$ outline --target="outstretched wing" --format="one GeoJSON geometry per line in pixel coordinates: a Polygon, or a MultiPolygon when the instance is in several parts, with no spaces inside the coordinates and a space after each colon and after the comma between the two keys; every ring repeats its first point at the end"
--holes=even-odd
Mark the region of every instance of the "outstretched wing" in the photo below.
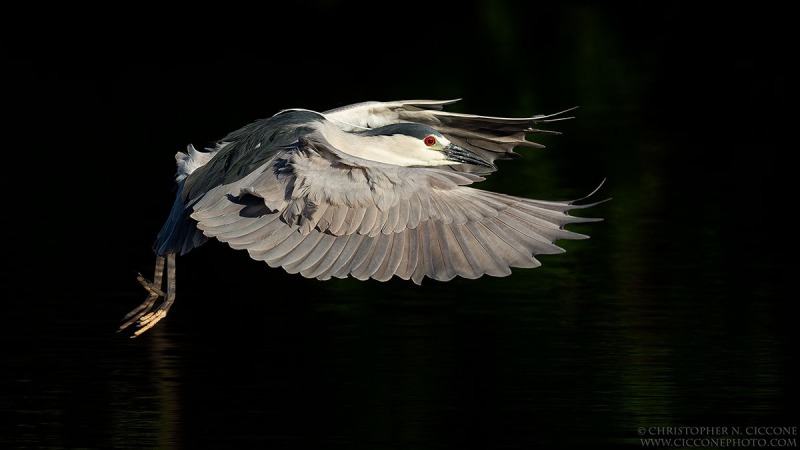
{"type": "MultiPolygon", "coordinates": [[[[573,108],[553,114],[518,118],[498,117],[449,112],[443,110],[445,106],[456,102],[460,99],[442,101],[432,100],[414,100],[383,102],[363,102],[327,111],[323,113],[327,118],[346,130],[350,131],[365,128],[374,128],[398,122],[414,122],[429,125],[447,137],[450,141],[475,153],[490,162],[500,159],[508,159],[520,156],[513,148],[521,146],[542,148],[542,145],[525,139],[528,134],[559,134],[558,132],[536,128],[537,124],[570,119],[561,115],[576,108],[573,108]]],[[[497,170],[496,166],[492,168],[472,165],[458,164],[449,167],[455,171],[467,171],[484,175],[497,170]]]]}
{"type": "Polygon", "coordinates": [[[511,274],[510,267],[535,267],[540,265],[534,255],[564,252],[554,242],[559,239],[582,239],[586,236],[563,229],[566,224],[600,220],[570,216],[569,210],[591,206],[527,199],[475,189],[467,186],[481,178],[473,174],[437,169],[393,166],[357,158],[340,152],[316,132],[300,138],[296,146],[280,151],[273,164],[265,164],[242,179],[215,187],[198,201],[191,216],[206,235],[227,243],[235,249],[246,249],[253,258],[309,278],[328,279],[332,277],[387,280],[394,276],[420,283],[424,277],[445,281],[457,276],[475,278],[485,275],[504,276],[511,274]]]}

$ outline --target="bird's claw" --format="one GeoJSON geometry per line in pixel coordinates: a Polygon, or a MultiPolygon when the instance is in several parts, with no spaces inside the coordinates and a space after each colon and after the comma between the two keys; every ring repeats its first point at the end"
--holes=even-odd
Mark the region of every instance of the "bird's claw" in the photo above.
{"type": "Polygon", "coordinates": [[[123,317],[124,324],[120,325],[118,332],[134,324],[137,329],[130,338],[137,337],[151,328],[165,317],[175,298],[174,284],[175,280],[175,262],[173,253],[165,256],[156,256],[155,275],[153,281],[146,280],[141,274],[137,274],[137,280],[148,293],[148,297],[138,306],[123,317]],[[161,286],[166,277],[166,294],[161,286]]]}
{"type": "Polygon", "coordinates": [[[152,327],[167,315],[166,310],[161,309],[161,307],[154,309],[157,301],[160,298],[166,299],[166,294],[157,286],[152,281],[145,279],[140,273],[136,275],[138,281],[149,294],[145,301],[128,313],[123,317],[124,323],[120,326],[118,331],[121,331],[133,324],[138,328],[131,337],[137,337],[152,327]]]}

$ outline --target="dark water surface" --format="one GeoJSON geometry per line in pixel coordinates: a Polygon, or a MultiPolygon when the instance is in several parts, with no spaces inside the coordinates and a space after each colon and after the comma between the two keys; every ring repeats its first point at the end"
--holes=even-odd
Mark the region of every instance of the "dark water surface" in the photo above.
{"type": "MultiPolygon", "coordinates": [[[[486,2],[467,7],[466,34],[440,38],[442,60],[422,59],[426,72],[392,70],[395,58],[416,59],[426,40],[396,41],[341,60],[342,66],[361,75],[336,82],[319,79],[313,92],[290,68],[303,69],[302,46],[284,48],[283,60],[237,43],[151,54],[127,47],[105,56],[54,41],[42,52],[22,52],[12,71],[19,125],[3,166],[6,239],[0,386],[0,448],[188,448],[497,449],[612,445],[643,448],[642,438],[661,438],[680,431],[705,439],[673,446],[720,448],[735,445],[709,441],[720,437],[759,439],[751,447],[796,447],[798,425],[797,317],[793,225],[787,218],[796,189],[786,155],[795,150],[783,134],[789,121],[771,113],[789,93],[788,58],[779,17],[729,11],[727,17],[687,15],[677,6],[653,15],[643,9],[623,12],[578,5],[525,9],[522,17],[513,2],[486,2]],[[614,199],[576,214],[604,218],[603,222],[571,227],[592,239],[561,243],[568,253],[541,257],[544,266],[499,279],[408,282],[315,281],[288,275],[214,241],[178,259],[178,298],[168,318],[139,339],[115,331],[121,317],[145,298],[135,279],[137,270],[150,277],[153,260],[149,248],[171,204],[172,155],[191,141],[199,147],[244,124],[287,107],[324,109],[365,100],[464,97],[456,111],[501,115],[544,114],[580,104],[575,120],[552,126],[565,134],[539,138],[548,148],[522,151],[524,159],[501,162],[499,171],[477,187],[543,199],[580,198],[606,179],[596,198],[614,199]],[[37,177],[18,181],[33,156],[50,162],[37,177]],[[760,33],[737,33],[743,24],[765,26],[760,33]]],[[[320,18],[344,13],[323,3],[315,5],[320,18]]]]}
{"type": "Polygon", "coordinates": [[[400,283],[313,282],[280,278],[292,292],[272,292],[271,283],[253,282],[265,291],[255,292],[251,286],[207,294],[189,286],[167,321],[137,340],[113,333],[113,320],[142,295],[107,295],[107,304],[84,313],[53,318],[50,311],[64,309],[45,301],[14,327],[36,333],[6,337],[10,349],[4,359],[12,370],[4,381],[11,416],[3,434],[22,447],[79,448],[271,447],[292,448],[307,444],[317,448],[521,448],[526,446],[613,443],[639,445],[638,427],[703,426],[794,426],[798,415],[795,360],[796,312],[778,292],[736,292],[728,286],[736,281],[712,272],[719,260],[655,274],[646,268],[618,273],[597,256],[609,238],[599,238],[546,267],[498,280],[425,283],[421,289],[400,283]],[[696,270],[717,282],[682,284],[696,270]]]}

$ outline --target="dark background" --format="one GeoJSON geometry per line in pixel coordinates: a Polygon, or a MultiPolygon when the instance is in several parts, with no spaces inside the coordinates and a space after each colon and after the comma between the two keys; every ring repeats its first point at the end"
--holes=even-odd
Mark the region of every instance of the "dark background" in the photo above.
{"type": "Polygon", "coordinates": [[[250,446],[333,448],[523,448],[609,442],[641,446],[636,429],[642,426],[798,426],[797,395],[794,233],[793,88],[789,75],[791,26],[788,11],[767,6],[702,10],[691,4],[632,3],[622,7],[597,7],[590,3],[475,1],[452,6],[419,3],[367,4],[324,1],[289,5],[282,10],[186,11],[199,16],[175,21],[156,9],[104,11],[52,10],[8,17],[15,24],[5,32],[3,195],[5,323],[0,329],[5,354],[0,407],[10,414],[0,438],[11,446],[59,448],[250,446]],[[542,199],[580,198],[606,178],[598,197],[614,199],[582,214],[603,217],[605,222],[573,228],[593,236],[587,241],[563,243],[567,254],[541,258],[545,266],[505,278],[422,283],[304,280],[252,260],[214,241],[178,260],[178,300],[168,319],[138,340],[114,332],[120,317],[144,298],[135,273],[152,274],[151,244],[173,201],[174,154],[190,143],[205,147],[236,128],[291,106],[323,110],[361,101],[463,98],[450,110],[489,115],[526,116],[579,106],[574,120],[553,126],[565,134],[538,138],[548,148],[524,151],[524,159],[509,162],[478,187],[542,199]]]}

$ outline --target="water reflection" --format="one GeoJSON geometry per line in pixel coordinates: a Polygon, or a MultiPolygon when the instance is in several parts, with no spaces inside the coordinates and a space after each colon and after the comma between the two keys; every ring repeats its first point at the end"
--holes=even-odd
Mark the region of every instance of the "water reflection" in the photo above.
{"type": "MultiPolygon", "coordinates": [[[[585,250],[575,249],[556,262],[503,279],[426,283],[422,288],[402,283],[363,283],[347,280],[322,283],[275,274],[273,279],[219,293],[186,286],[182,303],[163,326],[135,340],[115,333],[107,318],[121,316],[140,296],[128,295],[91,315],[67,315],[7,356],[15,377],[6,381],[14,392],[12,429],[15,447],[162,448],[265,445],[283,448],[308,444],[330,448],[423,448],[450,446],[496,448],[548,444],[555,446],[604,442],[638,445],[639,426],[780,424],[795,411],[787,371],[792,359],[778,305],[767,298],[737,306],[724,283],[673,285],[656,283],[648,266],[627,270],[605,267],[585,250]],[[275,282],[292,283],[308,297],[262,299],[256,292],[275,282]],[[236,308],[213,309],[223,303],[236,308]]],[[[594,242],[602,248],[613,248],[600,233],[594,242]]],[[[688,265],[695,270],[711,270],[703,260],[688,265]]],[[[45,316],[30,315],[25,323],[32,327],[45,316]]],[[[680,277],[684,269],[671,269],[665,279],[680,277]]]]}
{"type": "Polygon", "coordinates": [[[135,347],[142,342],[119,343],[134,354],[126,354],[131,359],[110,361],[113,366],[110,385],[111,395],[110,411],[113,423],[113,430],[111,444],[116,448],[123,448],[133,446],[166,449],[180,447],[181,437],[179,426],[181,413],[179,393],[179,388],[182,378],[179,373],[179,352],[176,348],[176,340],[162,328],[155,331],[142,348],[135,347]]]}
{"type": "MultiPolygon", "coordinates": [[[[268,305],[245,305],[246,317],[263,316],[260,327],[229,327],[206,334],[185,330],[174,336],[183,348],[181,364],[190,377],[178,377],[177,389],[183,396],[182,427],[196,431],[183,442],[252,445],[260,442],[340,444],[346,448],[386,448],[394,445],[423,446],[429,443],[498,446],[608,442],[637,443],[636,427],[690,423],[774,420],[776,412],[786,407],[780,374],[786,358],[774,344],[779,337],[769,326],[738,330],[738,337],[729,338],[738,316],[716,318],[712,305],[698,306],[696,296],[650,287],[619,296],[592,294],[579,280],[557,288],[563,295],[546,297],[552,286],[536,288],[541,280],[521,274],[520,284],[506,283],[473,290],[470,299],[452,295],[451,287],[431,286],[428,292],[398,285],[389,296],[381,285],[338,283],[342,293],[334,300],[324,293],[301,305],[280,304],[278,314],[268,305]]],[[[164,401],[158,418],[162,427],[177,417],[173,404],[164,401]]],[[[164,384],[163,373],[153,371],[151,383],[164,384]]],[[[203,322],[221,318],[202,315],[193,319],[203,322]]]]}

